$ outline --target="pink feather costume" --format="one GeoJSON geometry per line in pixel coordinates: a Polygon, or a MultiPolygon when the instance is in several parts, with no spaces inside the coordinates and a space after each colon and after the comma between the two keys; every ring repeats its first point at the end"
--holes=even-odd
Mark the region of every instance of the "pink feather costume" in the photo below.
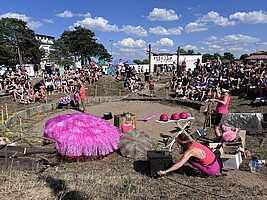
{"type": "Polygon", "coordinates": [[[120,130],[108,122],[101,118],[86,113],[75,113],[69,114],[62,115],[49,119],[46,123],[44,133],[44,137],[52,139],[56,141],[56,148],[61,155],[66,156],[72,157],[85,156],[103,156],[107,155],[111,153],[118,148],[118,144],[121,134],[120,130]]]}

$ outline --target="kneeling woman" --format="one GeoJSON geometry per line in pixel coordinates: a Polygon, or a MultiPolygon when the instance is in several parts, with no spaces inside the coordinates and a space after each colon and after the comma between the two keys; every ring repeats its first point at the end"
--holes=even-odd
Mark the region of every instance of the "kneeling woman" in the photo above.
{"type": "Polygon", "coordinates": [[[207,147],[197,142],[194,142],[190,141],[188,136],[183,133],[178,135],[179,136],[174,139],[181,145],[181,153],[183,153],[183,156],[178,163],[174,164],[173,166],[166,170],[162,170],[158,171],[158,175],[163,175],[175,170],[179,169],[181,167],[187,162],[191,165],[196,168],[201,172],[200,176],[212,176],[217,174],[220,170],[220,166],[218,162],[214,153],[207,147]]]}

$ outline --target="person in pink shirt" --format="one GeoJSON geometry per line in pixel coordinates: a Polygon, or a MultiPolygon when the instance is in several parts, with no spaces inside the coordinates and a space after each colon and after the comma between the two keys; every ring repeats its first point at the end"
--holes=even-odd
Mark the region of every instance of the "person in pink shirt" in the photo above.
{"type": "Polygon", "coordinates": [[[179,161],[169,168],[165,170],[161,170],[157,171],[158,175],[164,175],[172,171],[174,171],[182,167],[187,162],[191,165],[199,170],[200,172],[199,176],[201,177],[210,176],[216,175],[220,170],[220,165],[214,153],[207,147],[197,142],[190,141],[189,137],[185,134],[181,132],[175,139],[177,143],[181,146],[181,152],[183,155],[181,159],[179,161]]]}
{"type": "Polygon", "coordinates": [[[121,126],[122,133],[124,133],[135,128],[134,124],[133,123],[131,114],[126,114],[125,119],[125,121],[121,126]]]}
{"type": "Polygon", "coordinates": [[[85,107],[86,95],[86,90],[82,82],[78,83],[77,85],[79,92],[79,99],[81,103],[83,109],[82,112],[85,112],[86,111],[85,107]]]}
{"type": "Polygon", "coordinates": [[[228,108],[230,101],[230,96],[228,92],[229,91],[224,88],[221,88],[220,90],[221,94],[219,98],[215,98],[210,100],[211,102],[215,102],[217,103],[215,111],[216,112],[216,116],[214,124],[214,130],[216,137],[215,139],[220,137],[221,136],[220,127],[220,123],[223,115],[228,114],[228,108]]]}

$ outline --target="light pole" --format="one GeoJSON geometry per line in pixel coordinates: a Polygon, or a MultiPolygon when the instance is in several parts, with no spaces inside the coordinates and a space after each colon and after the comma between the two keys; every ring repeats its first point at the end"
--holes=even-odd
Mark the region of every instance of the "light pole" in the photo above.
{"type": "Polygon", "coordinates": [[[258,45],[260,44],[256,43],[255,42],[256,48],[256,52],[258,52],[258,45]]]}
{"type": "Polygon", "coordinates": [[[109,40],[109,41],[111,44],[110,43],[111,47],[110,46],[111,50],[110,53],[111,51],[111,55],[112,57],[112,52],[113,40],[109,40]]]}

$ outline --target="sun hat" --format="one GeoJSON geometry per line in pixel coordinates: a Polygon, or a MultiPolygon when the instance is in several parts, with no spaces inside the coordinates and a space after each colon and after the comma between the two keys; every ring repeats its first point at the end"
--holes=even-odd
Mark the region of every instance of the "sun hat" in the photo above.
{"type": "Polygon", "coordinates": [[[177,113],[173,113],[171,116],[171,120],[179,120],[180,118],[179,114],[177,113]]]}
{"type": "Polygon", "coordinates": [[[187,119],[188,118],[188,114],[186,112],[182,112],[179,114],[181,120],[182,119],[187,119]]]}
{"type": "Polygon", "coordinates": [[[168,115],[166,114],[161,114],[160,117],[160,121],[168,121],[168,115]]]}

